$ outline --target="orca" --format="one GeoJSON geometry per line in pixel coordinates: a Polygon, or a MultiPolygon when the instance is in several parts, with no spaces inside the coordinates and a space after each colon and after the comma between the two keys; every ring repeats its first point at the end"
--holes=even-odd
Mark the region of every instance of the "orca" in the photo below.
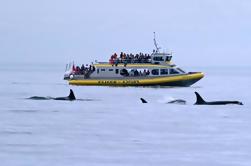
{"type": "Polygon", "coordinates": [[[196,103],[193,105],[223,105],[232,104],[243,105],[243,103],[239,101],[217,101],[207,102],[202,98],[198,92],[195,92],[196,96],[196,103]]]}
{"type": "Polygon", "coordinates": [[[184,104],[185,106],[186,102],[187,101],[180,99],[174,99],[176,100],[172,100],[167,103],[170,104],[184,104]]]}
{"type": "Polygon", "coordinates": [[[148,103],[145,99],[141,98],[140,99],[142,103],[148,103]]]}
{"type": "MultiPolygon", "coordinates": [[[[166,104],[186,104],[186,101],[181,99],[176,99],[174,100],[170,101],[166,104]]],[[[148,103],[145,99],[141,98],[140,99],[142,103],[148,103]]]]}
{"type": "Polygon", "coordinates": [[[42,97],[38,96],[34,96],[26,99],[37,100],[50,100],[52,98],[50,97],[42,97]]]}
{"type": "Polygon", "coordinates": [[[36,100],[59,100],[68,101],[72,101],[76,100],[76,98],[73,91],[72,90],[71,88],[70,91],[70,92],[68,96],[66,97],[54,97],[56,98],[50,97],[44,97],[34,96],[27,99],[36,100]]]}

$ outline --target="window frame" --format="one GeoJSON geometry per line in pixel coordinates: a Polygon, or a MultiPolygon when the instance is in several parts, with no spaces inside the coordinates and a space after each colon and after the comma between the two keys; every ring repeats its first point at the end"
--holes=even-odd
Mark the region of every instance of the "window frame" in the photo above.
{"type": "Polygon", "coordinates": [[[151,75],[158,76],[160,75],[160,72],[159,71],[161,70],[157,69],[152,69],[151,71],[151,75]],[[155,73],[154,75],[153,71],[157,71],[156,75],[155,73]]]}
{"type": "Polygon", "coordinates": [[[169,70],[169,74],[172,75],[176,75],[181,73],[176,69],[172,68],[171,68],[169,70]],[[172,71],[176,71],[174,73],[170,72],[172,71]]]}
{"type": "Polygon", "coordinates": [[[169,75],[169,69],[160,69],[160,75],[169,75]],[[165,72],[167,73],[162,73],[163,70],[167,71],[165,72]]]}

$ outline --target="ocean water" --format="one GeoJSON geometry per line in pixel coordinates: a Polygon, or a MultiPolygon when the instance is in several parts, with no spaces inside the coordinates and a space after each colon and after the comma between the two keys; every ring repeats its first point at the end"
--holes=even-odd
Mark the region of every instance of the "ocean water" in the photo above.
{"type": "Polygon", "coordinates": [[[57,166],[138,166],[165,166],[169,165],[182,166],[237,166],[251,166],[251,96],[250,92],[251,82],[251,67],[184,67],[189,71],[201,71],[205,73],[205,78],[192,86],[184,88],[152,87],[100,87],[90,86],[84,87],[70,86],[62,79],[64,70],[63,65],[18,65],[14,66],[2,65],[0,69],[1,80],[0,85],[0,166],[46,166],[50,165],[57,166]],[[241,100],[245,106],[232,105],[220,106],[194,106],[196,90],[208,101],[217,100],[241,100]],[[67,96],[71,87],[73,89],[77,98],[89,100],[83,101],[37,101],[25,99],[32,96],[67,96]],[[186,105],[165,104],[172,99],[183,99],[187,101],[186,105]],[[143,105],[138,98],[144,97],[149,103],[143,105]]]}

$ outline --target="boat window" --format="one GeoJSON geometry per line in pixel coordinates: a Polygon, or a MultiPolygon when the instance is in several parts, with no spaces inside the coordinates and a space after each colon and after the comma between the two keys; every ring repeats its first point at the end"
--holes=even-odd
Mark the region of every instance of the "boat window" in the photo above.
{"type": "Polygon", "coordinates": [[[116,69],[115,72],[117,75],[119,73],[119,69],[116,69]]]}
{"type": "Polygon", "coordinates": [[[154,59],[152,60],[157,61],[164,61],[163,57],[161,56],[157,56],[152,58],[154,59]]]}
{"type": "Polygon", "coordinates": [[[129,73],[129,76],[139,76],[140,74],[141,73],[137,70],[139,69],[131,69],[129,73]]]}
{"type": "Polygon", "coordinates": [[[168,75],[168,69],[161,69],[160,73],[162,74],[160,75],[168,75]]]}
{"type": "Polygon", "coordinates": [[[113,69],[109,69],[109,71],[113,71],[113,69]]]}
{"type": "Polygon", "coordinates": [[[97,69],[97,74],[99,74],[99,69],[97,69]]]}
{"type": "Polygon", "coordinates": [[[167,56],[166,59],[166,61],[171,61],[172,57],[173,56],[167,56]]]}
{"type": "Polygon", "coordinates": [[[159,69],[154,69],[151,71],[152,75],[159,75],[159,69]]]}
{"type": "Polygon", "coordinates": [[[180,72],[175,69],[171,69],[169,70],[170,74],[180,74],[178,73],[180,72]]]}
{"type": "Polygon", "coordinates": [[[121,69],[120,71],[120,75],[125,76],[129,76],[129,74],[127,70],[125,69],[121,69]]]}
{"type": "Polygon", "coordinates": [[[104,72],[105,70],[106,69],[102,69],[100,70],[104,72]]]}
{"type": "Polygon", "coordinates": [[[179,68],[176,69],[179,71],[181,72],[179,73],[187,73],[185,71],[179,68]]]}

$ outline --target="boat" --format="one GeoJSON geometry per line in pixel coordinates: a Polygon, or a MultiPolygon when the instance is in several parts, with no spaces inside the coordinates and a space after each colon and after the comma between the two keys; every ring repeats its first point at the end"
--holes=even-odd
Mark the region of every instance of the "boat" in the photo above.
{"type": "Polygon", "coordinates": [[[187,87],[192,85],[204,77],[204,74],[201,72],[186,72],[182,69],[176,65],[171,62],[172,58],[172,53],[159,52],[161,48],[157,44],[154,33],[154,44],[156,48],[151,54],[146,54],[140,53],[135,55],[131,54],[126,54],[122,52],[119,57],[116,53],[110,57],[109,62],[96,62],[91,64],[87,66],[83,65],[79,67],[72,64],[67,65],[65,74],[64,79],[68,81],[70,85],[85,86],[93,85],[94,86],[176,86],[187,87]]]}

